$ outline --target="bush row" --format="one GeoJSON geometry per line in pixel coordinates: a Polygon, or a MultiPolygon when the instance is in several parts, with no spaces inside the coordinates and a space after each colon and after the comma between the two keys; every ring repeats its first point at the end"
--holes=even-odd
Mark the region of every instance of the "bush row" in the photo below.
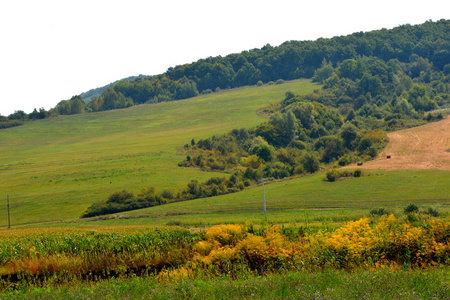
{"type": "Polygon", "coordinates": [[[232,175],[228,178],[222,177],[214,177],[202,183],[197,180],[191,180],[184,189],[177,191],[165,190],[160,193],[153,187],[143,189],[137,196],[130,192],[124,190],[112,193],[105,201],[100,201],[93,204],[82,214],[83,218],[103,215],[144,208],[175,202],[215,196],[232,193],[243,190],[245,186],[251,185],[251,182],[245,178],[245,173],[241,172],[232,175]]]}
{"type": "Polygon", "coordinates": [[[361,177],[363,176],[363,173],[361,169],[357,169],[353,171],[345,170],[341,171],[336,169],[332,169],[326,173],[326,177],[325,180],[331,182],[333,182],[338,180],[341,178],[361,177]]]}

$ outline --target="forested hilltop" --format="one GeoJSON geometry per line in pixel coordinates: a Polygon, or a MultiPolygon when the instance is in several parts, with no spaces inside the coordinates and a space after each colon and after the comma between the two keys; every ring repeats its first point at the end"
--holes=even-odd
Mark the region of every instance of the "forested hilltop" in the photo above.
{"type": "MultiPolygon", "coordinates": [[[[164,74],[149,77],[141,76],[133,80],[122,80],[104,90],[100,89],[93,93],[79,95],[60,102],[57,106],[49,111],[43,109],[35,110],[28,115],[19,110],[7,117],[2,117],[1,127],[15,126],[28,119],[39,119],[51,116],[73,114],[122,108],[144,103],[152,103],[183,99],[223,89],[302,78],[311,78],[327,85],[343,84],[341,93],[338,97],[341,104],[350,101],[356,89],[366,92],[363,97],[369,96],[386,103],[385,95],[390,93],[392,100],[401,97],[403,91],[408,91],[413,87],[413,83],[420,85],[422,89],[420,96],[426,103],[416,104],[416,99],[409,102],[417,111],[428,111],[446,103],[448,99],[442,97],[442,93],[447,93],[450,70],[450,20],[441,20],[436,22],[430,21],[420,25],[403,25],[390,30],[385,29],[368,32],[359,32],[350,35],[312,41],[288,41],[277,47],[267,45],[259,49],[254,49],[240,53],[201,59],[196,62],[169,68],[164,74]],[[349,87],[341,81],[345,78],[355,81],[356,87],[349,87]],[[371,60],[376,63],[368,69],[363,67],[364,61],[371,60]],[[397,84],[397,90],[386,92],[393,84],[397,84]],[[325,82],[328,78],[333,78],[333,82],[325,82]],[[379,65],[388,65],[388,70],[383,66],[379,65]],[[90,101],[85,101],[88,95],[90,101]]],[[[332,97],[330,101],[337,100],[332,97]]]]}

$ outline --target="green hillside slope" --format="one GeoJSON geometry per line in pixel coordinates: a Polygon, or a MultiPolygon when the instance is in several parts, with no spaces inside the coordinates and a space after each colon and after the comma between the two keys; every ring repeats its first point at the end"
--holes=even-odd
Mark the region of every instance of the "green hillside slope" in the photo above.
{"type": "Polygon", "coordinates": [[[192,168],[178,168],[177,163],[183,158],[176,149],[193,139],[204,138],[215,134],[224,133],[234,128],[250,127],[260,123],[263,119],[255,113],[260,108],[283,99],[285,92],[289,90],[296,94],[310,93],[317,86],[307,81],[295,81],[284,84],[240,89],[196,97],[188,100],[137,106],[129,109],[70,116],[64,116],[26,123],[24,126],[2,130],[0,134],[0,197],[5,199],[8,193],[11,199],[12,224],[21,224],[64,221],[77,218],[91,203],[105,198],[113,192],[124,188],[136,192],[146,187],[154,186],[160,191],[166,188],[177,188],[184,185],[191,179],[204,180],[211,177],[213,173],[204,173],[192,168]]]}

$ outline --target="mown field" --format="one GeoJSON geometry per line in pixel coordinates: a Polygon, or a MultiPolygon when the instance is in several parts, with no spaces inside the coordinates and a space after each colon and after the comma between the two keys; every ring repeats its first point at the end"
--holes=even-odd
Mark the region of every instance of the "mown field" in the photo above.
{"type": "Polygon", "coordinates": [[[386,148],[379,154],[377,158],[363,165],[362,168],[367,169],[415,169],[450,170],[450,117],[448,116],[442,121],[430,123],[425,125],[389,133],[388,137],[390,141],[386,148]],[[391,155],[391,159],[386,159],[387,155],[391,155]]]}
{"type": "MultiPolygon", "coordinates": [[[[160,191],[166,188],[176,189],[184,185],[192,179],[205,180],[217,174],[201,172],[192,168],[180,168],[176,165],[184,158],[177,149],[193,139],[205,138],[215,134],[221,134],[236,128],[255,126],[264,120],[257,114],[257,110],[268,105],[282,100],[286,91],[290,90],[298,95],[308,93],[318,86],[307,81],[294,81],[278,85],[246,88],[206,95],[186,100],[133,107],[128,109],[53,118],[40,121],[30,122],[22,126],[0,131],[0,198],[6,199],[8,193],[10,197],[12,218],[13,225],[26,225],[77,219],[86,208],[94,202],[105,198],[115,191],[125,189],[137,192],[146,187],[153,186],[160,191]]],[[[5,211],[0,218],[2,225],[6,223],[5,211]]]]}

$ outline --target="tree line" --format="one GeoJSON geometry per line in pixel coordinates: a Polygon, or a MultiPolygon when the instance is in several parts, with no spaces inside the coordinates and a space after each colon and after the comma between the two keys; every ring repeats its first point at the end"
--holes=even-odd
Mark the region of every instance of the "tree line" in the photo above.
{"type": "MultiPolygon", "coordinates": [[[[259,49],[254,49],[230,55],[205,58],[192,63],[171,67],[164,73],[156,76],[140,76],[123,80],[109,86],[61,101],[57,106],[49,111],[36,109],[27,116],[22,110],[0,120],[6,122],[42,118],[59,115],[65,115],[124,108],[143,103],[151,103],[184,99],[198,95],[231,88],[300,78],[312,78],[321,83],[332,77],[328,84],[335,84],[336,80],[344,77],[353,81],[358,80],[357,90],[369,93],[372,98],[383,94],[383,90],[389,89],[389,84],[399,81],[403,84],[396,87],[401,88],[417,82],[448,92],[448,77],[450,73],[450,20],[442,20],[435,22],[430,21],[420,25],[403,25],[390,30],[382,29],[369,32],[358,32],[350,35],[312,41],[288,41],[277,47],[273,47],[269,44],[259,49]],[[399,73],[394,68],[401,68],[405,75],[398,78],[391,75],[399,73]],[[367,57],[377,64],[372,66],[360,60],[367,57]],[[373,77],[379,70],[384,72],[383,76],[373,77]],[[384,64],[393,69],[387,71],[384,64]],[[339,67],[339,73],[333,72],[339,67]]],[[[430,110],[434,105],[420,95],[413,100],[416,110],[430,110]]],[[[350,97],[354,96],[355,87],[344,84],[346,96],[350,97]]],[[[449,100],[434,99],[432,93],[429,98],[436,102],[449,100]]]]}

